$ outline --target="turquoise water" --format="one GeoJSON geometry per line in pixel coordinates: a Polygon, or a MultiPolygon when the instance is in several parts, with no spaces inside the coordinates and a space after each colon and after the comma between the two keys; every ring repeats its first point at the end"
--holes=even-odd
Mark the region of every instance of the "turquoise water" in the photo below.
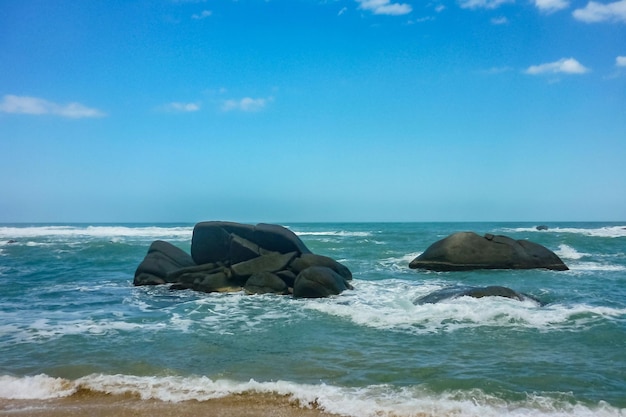
{"type": "Polygon", "coordinates": [[[313,252],[338,259],[353,271],[355,289],[333,298],[317,300],[295,300],[289,297],[234,294],[206,294],[132,285],[133,274],[153,240],[164,239],[189,252],[193,224],[43,225],[0,225],[0,398],[50,398],[71,395],[78,387],[107,392],[131,393],[169,401],[213,398],[233,393],[252,391],[289,395],[305,404],[313,402],[327,411],[354,416],[408,416],[416,413],[471,416],[513,415],[626,415],[626,223],[550,223],[548,231],[539,231],[531,223],[322,223],[318,224],[287,224],[313,252]],[[456,231],[499,234],[535,241],[556,252],[571,270],[482,271],[437,273],[409,270],[408,263],[432,243],[456,231]],[[539,298],[545,305],[496,297],[479,299],[464,297],[436,304],[414,305],[417,298],[450,285],[503,285],[539,298]]]}

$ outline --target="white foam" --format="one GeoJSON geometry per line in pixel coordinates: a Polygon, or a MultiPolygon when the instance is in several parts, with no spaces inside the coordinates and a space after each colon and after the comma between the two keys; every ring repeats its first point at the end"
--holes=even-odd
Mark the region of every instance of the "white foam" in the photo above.
{"type": "Polygon", "coordinates": [[[546,230],[539,230],[535,227],[507,228],[504,231],[515,232],[527,232],[550,233],[564,233],[579,234],[592,237],[604,237],[613,238],[626,237],[626,225],[619,225],[615,226],[608,226],[593,228],[562,227],[551,227],[546,230]]]}
{"type": "Polygon", "coordinates": [[[533,328],[542,331],[567,330],[580,330],[603,320],[614,320],[626,315],[626,309],[592,306],[584,304],[569,306],[561,304],[553,304],[542,307],[532,300],[519,301],[502,297],[487,297],[479,299],[468,297],[461,297],[432,304],[415,305],[415,300],[445,286],[432,281],[425,283],[410,283],[399,280],[387,280],[383,281],[358,281],[353,284],[360,290],[346,293],[340,297],[315,300],[307,303],[304,307],[350,320],[360,326],[419,334],[447,332],[484,326],[533,328]]]}
{"type": "Polygon", "coordinates": [[[141,227],[119,226],[31,226],[25,227],[3,226],[0,229],[0,239],[14,240],[21,239],[48,237],[81,237],[104,238],[119,242],[119,238],[125,237],[144,238],[158,238],[191,239],[192,233],[192,227],[167,227],[151,226],[141,227]]]}
{"type": "Polygon", "coordinates": [[[60,378],[53,378],[43,374],[33,376],[17,377],[5,375],[0,377],[0,398],[7,399],[49,399],[69,396],[76,392],[76,387],[71,381],[60,378]]]}
{"type": "Polygon", "coordinates": [[[342,237],[368,237],[372,236],[373,232],[359,231],[347,231],[341,230],[339,231],[294,231],[295,234],[299,236],[319,236],[342,237]]]}
{"type": "Polygon", "coordinates": [[[577,250],[570,246],[565,244],[560,244],[558,250],[554,252],[561,258],[564,259],[577,260],[582,258],[586,256],[590,256],[590,254],[578,252],[577,250]]]}
{"type": "Polygon", "coordinates": [[[604,402],[600,402],[594,406],[587,406],[575,401],[562,400],[546,395],[533,394],[520,401],[507,401],[479,390],[453,391],[436,394],[418,386],[400,388],[387,385],[374,385],[363,387],[341,387],[323,384],[301,384],[285,381],[259,382],[252,380],[241,382],[223,379],[214,380],[204,376],[148,376],[91,374],[73,381],[59,378],[42,375],[23,377],[0,376],[0,398],[11,399],[46,399],[68,397],[82,389],[116,395],[136,395],[143,400],[152,399],[176,403],[191,400],[204,401],[243,393],[272,394],[286,397],[293,403],[303,408],[317,408],[323,411],[351,417],[461,416],[466,417],[525,416],[560,417],[567,416],[586,417],[594,416],[603,417],[624,416],[623,411],[604,402]]]}

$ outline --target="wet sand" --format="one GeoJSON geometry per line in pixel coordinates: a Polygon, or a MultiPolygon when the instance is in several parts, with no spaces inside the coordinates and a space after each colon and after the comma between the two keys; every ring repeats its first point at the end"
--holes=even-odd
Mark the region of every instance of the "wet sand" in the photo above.
{"type": "Polygon", "coordinates": [[[325,413],[313,407],[303,407],[284,396],[252,394],[232,395],[223,398],[204,401],[165,402],[157,400],[143,400],[135,396],[127,395],[118,395],[96,394],[89,392],[80,392],[66,398],[43,400],[10,400],[0,399],[0,416],[57,417],[75,416],[112,417],[193,417],[197,416],[224,417],[333,417],[337,415],[325,413]]]}

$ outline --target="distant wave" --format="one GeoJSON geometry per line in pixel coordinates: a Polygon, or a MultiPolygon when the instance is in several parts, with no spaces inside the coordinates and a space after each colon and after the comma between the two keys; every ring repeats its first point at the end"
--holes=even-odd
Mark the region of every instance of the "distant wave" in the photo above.
{"type": "Polygon", "coordinates": [[[157,400],[177,403],[191,400],[204,401],[249,393],[259,395],[277,395],[286,397],[297,406],[304,408],[317,408],[323,411],[340,415],[359,417],[397,417],[422,416],[499,417],[504,415],[516,417],[539,417],[588,416],[605,417],[622,416],[622,410],[604,402],[593,405],[587,405],[570,399],[568,393],[540,393],[528,394],[523,400],[507,401],[478,389],[452,391],[441,393],[434,393],[420,386],[406,387],[393,387],[389,385],[374,385],[362,387],[342,387],[324,384],[299,384],[287,381],[259,382],[252,379],[245,382],[196,376],[150,376],[91,374],[74,380],[53,377],[43,374],[33,376],[17,377],[5,375],[0,377],[0,398],[12,400],[45,400],[70,397],[80,392],[88,391],[113,395],[134,395],[143,400],[157,400]]]}
{"type": "Polygon", "coordinates": [[[299,236],[323,236],[346,237],[368,237],[372,236],[373,232],[359,231],[300,231],[294,230],[294,233],[299,236]]]}
{"type": "Polygon", "coordinates": [[[0,226],[0,241],[4,241],[5,245],[8,241],[17,239],[50,237],[63,238],[83,237],[100,238],[106,238],[110,239],[118,237],[135,238],[160,238],[191,239],[192,233],[192,227],[136,226],[114,226],[26,226],[22,227],[18,226],[0,226]]]}
{"type": "Polygon", "coordinates": [[[620,225],[618,226],[609,226],[594,228],[557,227],[550,227],[546,230],[539,230],[535,227],[510,228],[506,228],[503,230],[510,232],[526,232],[549,233],[564,233],[579,234],[592,237],[604,237],[613,238],[626,237],[626,225],[620,225]]]}

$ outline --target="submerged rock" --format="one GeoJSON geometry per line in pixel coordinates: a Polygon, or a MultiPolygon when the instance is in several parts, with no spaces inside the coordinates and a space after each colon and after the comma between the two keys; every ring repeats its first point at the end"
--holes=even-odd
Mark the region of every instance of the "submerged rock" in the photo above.
{"type": "Polygon", "coordinates": [[[539,304],[542,304],[539,300],[527,294],[521,293],[506,287],[500,286],[490,286],[486,287],[450,287],[439,290],[422,297],[421,297],[414,301],[414,304],[431,304],[440,302],[465,296],[476,298],[491,297],[503,297],[520,301],[531,300],[539,304]]]}
{"type": "Polygon", "coordinates": [[[146,256],[135,272],[134,285],[154,285],[170,283],[173,290],[188,289],[204,292],[228,292],[245,290],[247,294],[286,294],[293,293],[295,297],[324,297],[338,294],[352,287],[347,281],[353,278],[349,269],[333,259],[312,253],[295,233],[281,226],[268,224],[251,225],[229,222],[212,221],[199,223],[194,228],[191,245],[191,255],[166,242],[156,241],[152,244],[146,256]]]}
{"type": "Polygon", "coordinates": [[[543,246],[526,240],[515,240],[505,236],[488,234],[482,237],[472,232],[460,232],[451,235],[431,245],[420,255],[410,262],[409,267],[413,269],[423,269],[437,271],[455,271],[479,269],[525,269],[542,268],[561,271],[569,269],[556,254],[543,246]]]}

